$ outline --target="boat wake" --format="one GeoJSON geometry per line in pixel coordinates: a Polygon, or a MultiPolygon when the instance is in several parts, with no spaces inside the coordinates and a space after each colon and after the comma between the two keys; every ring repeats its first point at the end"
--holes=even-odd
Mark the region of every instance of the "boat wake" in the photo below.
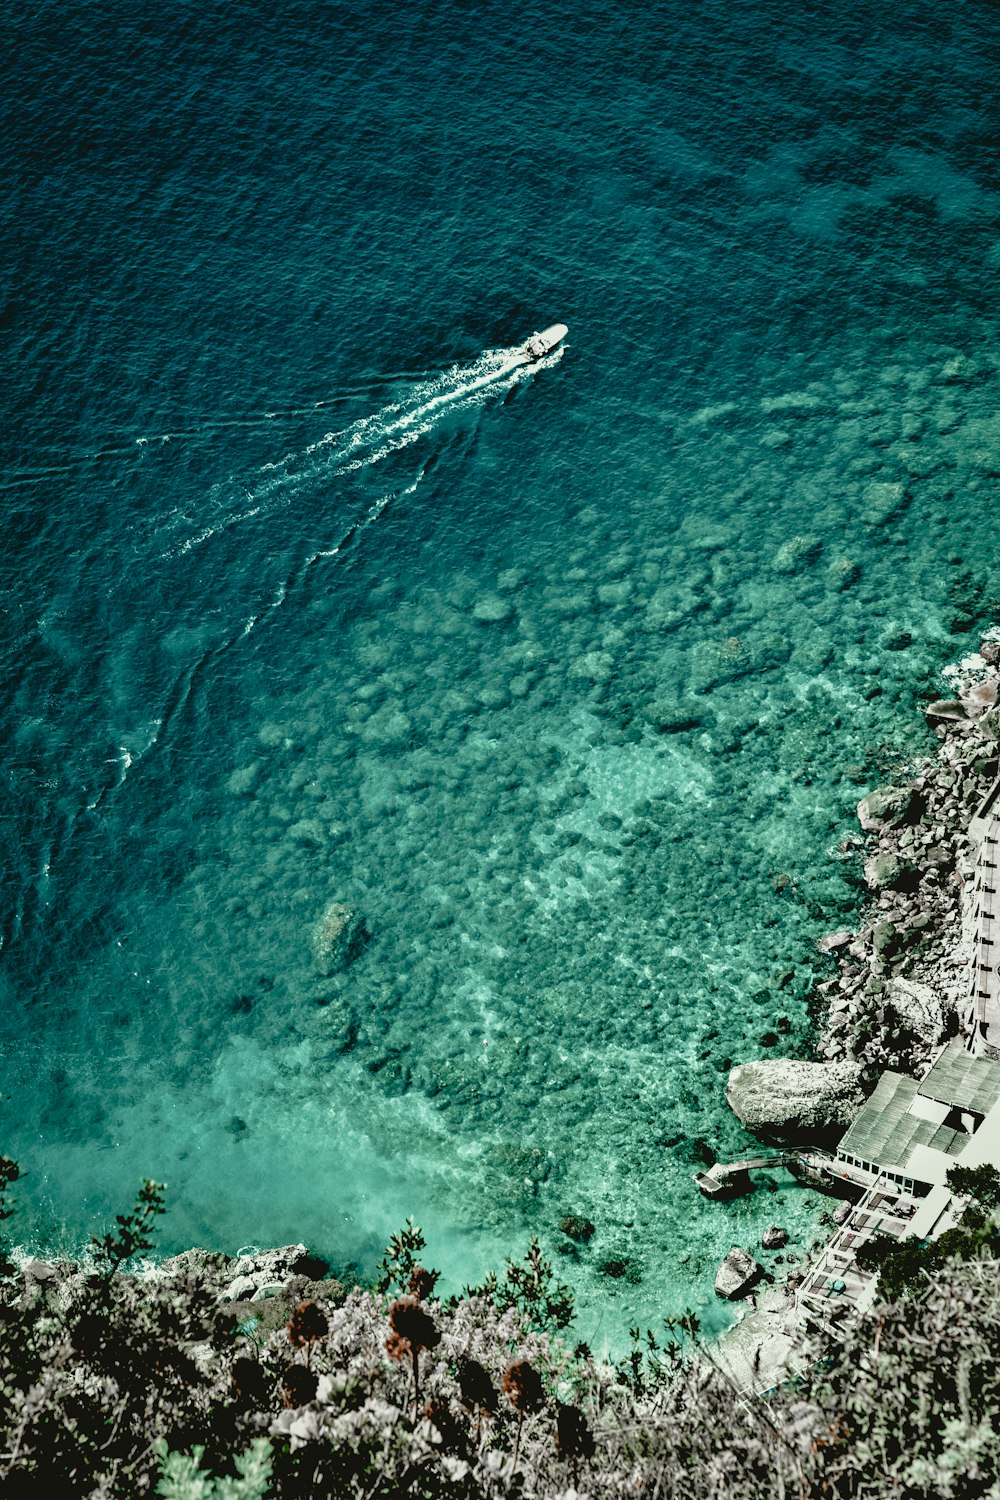
{"type": "Polygon", "coordinates": [[[433,377],[416,382],[404,400],[394,402],[340,430],[328,432],[307,447],[301,456],[290,455],[277,463],[265,465],[260,472],[264,478],[254,492],[291,486],[324,474],[337,478],[378,464],[391,454],[430,434],[444,417],[480,407],[508,391],[539,368],[539,363],[552,364],[563,351],[559,350],[543,362],[527,364],[521,349],[499,349],[486,351],[470,365],[457,365],[433,377]]]}
{"type": "MultiPolygon", "coordinates": [[[[474,361],[414,381],[404,396],[340,429],[328,431],[301,450],[264,464],[243,488],[241,504],[232,505],[232,481],[216,489],[220,512],[163,551],[163,557],[188,554],[222,532],[290,502],[302,491],[331,480],[349,478],[375,468],[393,455],[430,435],[443,420],[479,409],[494,399],[506,397],[517,384],[561,358],[562,348],[555,349],[543,359],[527,361],[522,347],[486,350],[474,361]]],[[[371,524],[392,500],[417,488],[415,484],[393,489],[372,505],[362,524],[371,524]]],[[[166,530],[175,532],[190,523],[190,516],[177,514],[167,519],[166,530]]]]}

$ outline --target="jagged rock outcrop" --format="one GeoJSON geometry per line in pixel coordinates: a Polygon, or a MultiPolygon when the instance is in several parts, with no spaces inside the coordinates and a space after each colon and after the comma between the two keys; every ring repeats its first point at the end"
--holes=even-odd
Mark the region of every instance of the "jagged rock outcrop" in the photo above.
{"type": "Polygon", "coordinates": [[[223,1300],[235,1302],[255,1299],[266,1294],[269,1289],[281,1289],[294,1277],[305,1277],[313,1280],[323,1276],[328,1269],[327,1263],[311,1255],[304,1244],[295,1244],[240,1256],[227,1266],[223,1300]]]}
{"type": "Polygon", "coordinates": [[[727,1102],[746,1128],[767,1139],[780,1141],[815,1140],[839,1135],[851,1121],[862,1103],[861,1068],[853,1062],[821,1063],[789,1059],[765,1059],[744,1064],[731,1069],[727,1085],[727,1102]]]}
{"type": "Polygon", "coordinates": [[[946,1028],[945,1012],[941,999],[929,985],[896,977],[886,982],[885,998],[893,1007],[901,1022],[916,1034],[927,1048],[932,1048],[944,1039],[946,1028]]]}
{"type": "Polygon", "coordinates": [[[998,694],[1000,687],[1000,678],[993,677],[971,683],[962,691],[960,700],[970,719],[977,719],[997,704],[998,694]]]}
{"type": "Polygon", "coordinates": [[[734,1245],[725,1257],[720,1266],[715,1281],[715,1290],[717,1295],[728,1300],[736,1300],[748,1294],[764,1274],[764,1268],[745,1250],[741,1247],[734,1245]]]}

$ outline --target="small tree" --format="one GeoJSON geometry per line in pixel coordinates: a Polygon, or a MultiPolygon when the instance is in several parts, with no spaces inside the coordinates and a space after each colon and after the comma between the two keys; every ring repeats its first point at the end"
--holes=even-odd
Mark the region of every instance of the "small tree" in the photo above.
{"type": "Polygon", "coordinates": [[[99,1273],[110,1281],[121,1266],[135,1255],[150,1250],[153,1244],[152,1227],[155,1218],[166,1211],[163,1199],[165,1185],[146,1178],[143,1182],[132,1213],[116,1216],[117,1231],[100,1237],[93,1236],[91,1241],[98,1255],[99,1273]]]}
{"type": "Polygon", "coordinates": [[[521,1264],[507,1258],[503,1280],[491,1272],[479,1286],[465,1288],[465,1295],[487,1296],[500,1311],[515,1308],[527,1326],[538,1332],[552,1332],[566,1327],[572,1321],[574,1305],[572,1291],[568,1286],[557,1281],[551,1263],[543,1256],[537,1238],[533,1237],[521,1264]]]}
{"type": "Polygon", "coordinates": [[[512,1475],[517,1467],[525,1416],[542,1409],[545,1403],[545,1394],[541,1377],[528,1360],[522,1359],[511,1364],[504,1375],[503,1386],[505,1394],[518,1413],[518,1427],[510,1471],[512,1475]]]}
{"type": "Polygon", "coordinates": [[[949,1189],[958,1196],[974,1200],[986,1213],[994,1213],[1000,1206],[1000,1174],[994,1166],[984,1163],[974,1167],[956,1166],[948,1170],[946,1179],[949,1189]]]}
{"type": "Polygon", "coordinates": [[[421,1229],[411,1217],[405,1223],[403,1229],[393,1236],[378,1267],[378,1274],[374,1285],[377,1292],[384,1294],[390,1291],[409,1292],[422,1300],[430,1295],[438,1278],[439,1272],[426,1270],[418,1264],[419,1253],[426,1248],[426,1241],[421,1229]],[[414,1283],[414,1278],[419,1271],[419,1290],[414,1283]]]}
{"type": "Polygon", "coordinates": [[[306,1300],[299,1303],[292,1312],[287,1328],[289,1341],[294,1348],[306,1350],[306,1365],[310,1367],[313,1345],[328,1334],[330,1324],[325,1314],[314,1300],[306,1300]]]}
{"type": "Polygon", "coordinates": [[[488,1371],[480,1362],[471,1357],[464,1356],[459,1361],[457,1373],[460,1400],[466,1408],[476,1413],[476,1424],[472,1441],[478,1442],[484,1417],[495,1416],[499,1405],[499,1397],[488,1371]]]}
{"type": "Polygon", "coordinates": [[[247,1451],[235,1458],[236,1477],[214,1478],[200,1469],[205,1447],[195,1446],[190,1455],[169,1450],[166,1440],[161,1437],[154,1440],[152,1450],[160,1462],[161,1471],[155,1494],[165,1500],[263,1500],[270,1486],[271,1474],[271,1444],[265,1439],[257,1439],[247,1451]]]}

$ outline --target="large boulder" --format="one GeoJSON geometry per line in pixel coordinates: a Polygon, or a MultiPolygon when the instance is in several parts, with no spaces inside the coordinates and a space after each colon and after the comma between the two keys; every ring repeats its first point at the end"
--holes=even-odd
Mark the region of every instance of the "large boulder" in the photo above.
{"type": "Polygon", "coordinates": [[[857,815],[863,830],[872,831],[884,827],[895,828],[907,823],[913,823],[919,818],[920,806],[915,789],[911,787],[884,787],[873,790],[857,804],[857,815]]]}
{"type": "Polygon", "coordinates": [[[1000,686],[1000,678],[992,677],[969,685],[961,693],[960,700],[970,719],[977,719],[996,705],[1000,686]]]}
{"type": "Polygon", "coordinates": [[[333,901],[328,904],[313,928],[311,944],[316,967],[320,974],[329,976],[344,968],[360,953],[368,939],[364,916],[341,902],[333,901]]]}
{"type": "Polygon", "coordinates": [[[885,920],[875,924],[872,931],[872,950],[879,959],[888,960],[898,952],[901,946],[902,939],[898,929],[891,921],[885,920]]]}
{"type": "Polygon", "coordinates": [[[869,856],[864,862],[864,879],[869,888],[875,891],[890,889],[908,892],[914,891],[919,883],[919,874],[912,862],[891,851],[882,851],[869,856]]]}
{"type": "Polygon", "coordinates": [[[746,1128],[769,1139],[791,1141],[839,1136],[854,1117],[863,1102],[860,1065],[847,1060],[831,1063],[810,1062],[792,1059],[764,1059],[737,1066],[730,1071],[727,1086],[727,1102],[746,1128]]]}
{"type": "Polygon", "coordinates": [[[962,702],[956,699],[936,700],[927,705],[925,712],[926,719],[931,726],[953,722],[968,722],[968,715],[962,702]]]}
{"type": "Polygon", "coordinates": [[[903,1024],[913,1031],[927,1048],[932,1048],[944,1039],[946,1028],[945,1010],[941,998],[927,985],[900,978],[893,978],[886,983],[885,1000],[892,1005],[903,1024]]]}
{"type": "Polygon", "coordinates": [[[764,1273],[764,1269],[744,1248],[734,1245],[721,1263],[715,1281],[715,1290],[717,1295],[728,1300],[736,1300],[747,1295],[764,1273]]]}

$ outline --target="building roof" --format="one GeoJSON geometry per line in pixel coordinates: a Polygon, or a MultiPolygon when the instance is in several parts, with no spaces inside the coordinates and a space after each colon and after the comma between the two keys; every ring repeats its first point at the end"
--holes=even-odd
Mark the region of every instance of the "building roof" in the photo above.
{"type": "Polygon", "coordinates": [[[1000,1064],[990,1058],[972,1055],[965,1050],[960,1040],[956,1038],[949,1043],[916,1088],[922,1096],[937,1100],[950,1106],[984,1115],[988,1113],[1000,1098],[1000,1064]]]}
{"type": "Polygon", "coordinates": [[[913,1079],[893,1072],[887,1072],[882,1075],[874,1092],[866,1102],[839,1144],[838,1151],[885,1168],[906,1172],[908,1159],[915,1145],[925,1145],[957,1159],[969,1141],[968,1133],[953,1130],[944,1125],[910,1112],[910,1107],[923,1086],[913,1079]]]}

